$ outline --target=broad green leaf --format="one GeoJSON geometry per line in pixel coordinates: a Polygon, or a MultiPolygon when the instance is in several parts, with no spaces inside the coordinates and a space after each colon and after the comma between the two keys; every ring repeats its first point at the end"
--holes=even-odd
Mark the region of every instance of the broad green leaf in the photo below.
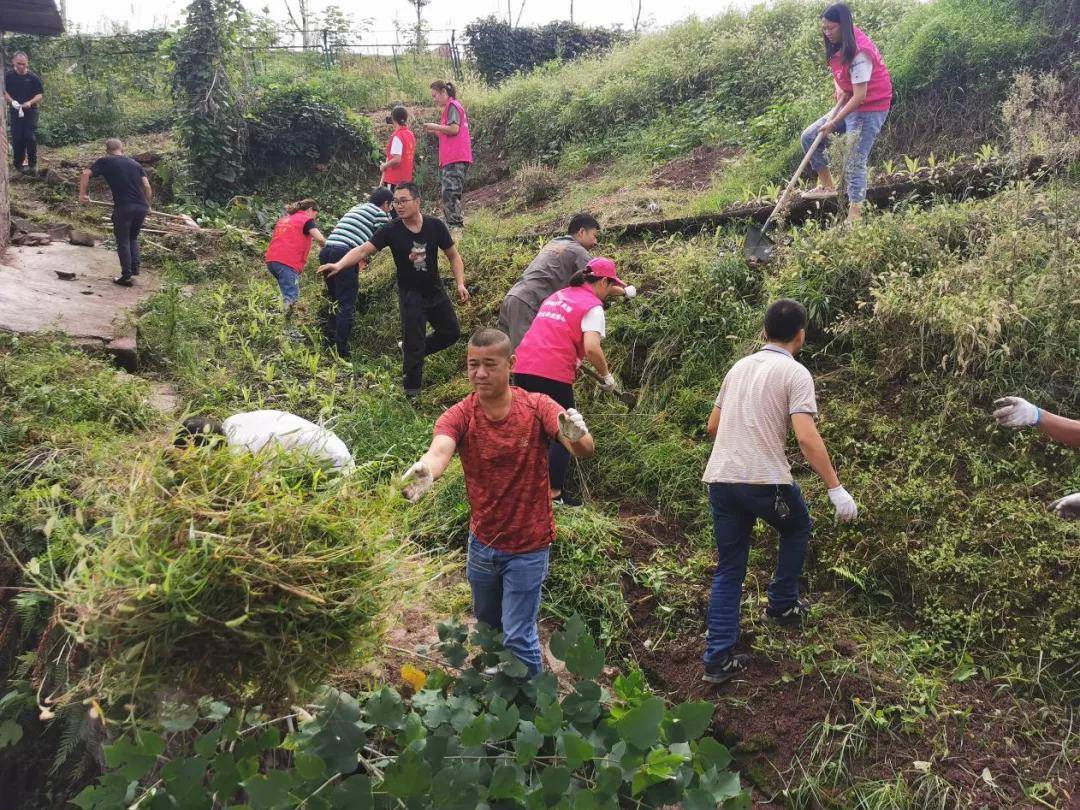
{"type": "Polygon", "coordinates": [[[495,768],[489,785],[487,798],[490,800],[507,799],[519,801],[523,799],[525,794],[524,781],[524,772],[519,768],[509,765],[500,765],[495,768]]]}
{"type": "Polygon", "coordinates": [[[173,759],[162,768],[161,775],[169,790],[170,795],[177,799],[186,799],[203,792],[203,784],[207,766],[207,761],[199,757],[173,759]]]}
{"type": "Polygon", "coordinates": [[[9,719],[0,723],[0,749],[17,744],[23,736],[23,730],[21,726],[18,722],[9,719]]]}
{"type": "Polygon", "coordinates": [[[420,715],[415,712],[411,712],[406,716],[400,736],[403,747],[427,736],[427,732],[422,721],[420,715]]]}
{"type": "Polygon", "coordinates": [[[467,649],[461,643],[450,643],[442,645],[441,652],[449,665],[456,668],[460,668],[465,662],[468,657],[467,649]]]}
{"type": "Polygon", "coordinates": [[[494,710],[494,700],[492,706],[493,721],[490,731],[490,738],[494,743],[508,738],[514,734],[517,729],[520,718],[520,711],[516,705],[510,705],[498,711],[494,710]]]}
{"type": "Polygon", "coordinates": [[[556,799],[562,797],[570,786],[571,778],[571,771],[564,766],[555,766],[544,769],[541,773],[540,779],[545,799],[556,799]]]}
{"type": "Polygon", "coordinates": [[[665,709],[664,701],[656,696],[643,701],[640,705],[626,713],[620,720],[616,722],[616,727],[623,738],[632,745],[641,750],[649,749],[659,740],[660,732],[660,724],[664,717],[665,709]]]}
{"type": "Polygon", "coordinates": [[[728,748],[711,737],[703,737],[696,743],[696,759],[700,766],[698,770],[703,773],[711,769],[720,771],[726,768],[732,761],[732,756],[728,748]]]}
{"type": "Polygon", "coordinates": [[[622,772],[619,768],[610,766],[603,766],[598,769],[595,776],[595,783],[594,790],[599,797],[611,797],[615,796],[622,784],[624,779],[622,772]]]}
{"type": "Polygon", "coordinates": [[[455,761],[438,772],[432,781],[430,793],[431,806],[443,810],[475,810],[479,802],[479,767],[476,761],[455,761]]]}
{"type": "Polygon", "coordinates": [[[447,705],[450,711],[450,722],[455,731],[460,732],[471,723],[481,708],[480,704],[469,695],[454,695],[447,700],[447,705]]]}
{"type": "Polygon", "coordinates": [[[575,686],[575,690],[568,695],[562,702],[563,713],[569,722],[580,725],[584,724],[590,725],[600,716],[602,709],[600,704],[601,692],[599,685],[591,681],[579,681],[575,686]]]}
{"type": "Polygon", "coordinates": [[[738,774],[730,771],[717,771],[711,769],[700,776],[699,781],[700,786],[709,792],[717,802],[736,797],[742,792],[738,774]]]}
{"type": "Polygon", "coordinates": [[[294,756],[294,766],[298,775],[307,780],[321,779],[326,777],[326,764],[320,757],[312,753],[302,751],[298,751],[294,756]]]}
{"type": "Polygon", "coordinates": [[[344,780],[333,789],[329,796],[332,810],[371,810],[374,806],[371,779],[365,775],[355,775],[344,780]]]}
{"type": "Polygon", "coordinates": [[[246,780],[242,785],[248,797],[250,807],[254,810],[271,810],[295,804],[290,795],[295,786],[295,779],[287,771],[271,770],[266,775],[258,774],[246,780]]]}
{"type": "Polygon", "coordinates": [[[412,749],[405,749],[385,771],[385,776],[382,786],[387,793],[396,798],[401,799],[425,795],[429,790],[431,783],[432,770],[429,764],[422,756],[412,749]]]}
{"type": "Polygon", "coordinates": [[[473,747],[482,745],[488,741],[491,722],[490,716],[486,714],[482,714],[471,721],[460,733],[460,741],[463,747],[473,747]]]}
{"type": "Polygon", "coordinates": [[[396,731],[401,728],[404,716],[404,706],[401,698],[395,690],[388,686],[385,686],[369,698],[364,706],[366,718],[372,724],[396,731]]]}
{"type": "Polygon", "coordinates": [[[563,714],[561,705],[555,700],[549,701],[546,698],[537,704],[534,720],[535,726],[541,733],[549,735],[554,734],[560,729],[563,723],[563,714]]]}
{"type": "Polygon", "coordinates": [[[751,810],[752,806],[751,796],[749,791],[745,791],[738,796],[724,800],[722,806],[723,810],[751,810]]]}
{"type": "Polygon", "coordinates": [[[533,762],[544,742],[544,737],[533,723],[528,721],[521,721],[515,741],[516,758],[519,765],[526,766],[533,762]]]}
{"type": "Polygon", "coordinates": [[[139,780],[155,765],[158,756],[163,752],[165,747],[164,740],[158,735],[142,732],[135,741],[126,736],[120,737],[114,744],[105,747],[106,764],[128,780],[139,780]]]}
{"type": "Polygon", "coordinates": [[[130,782],[118,774],[114,773],[106,773],[99,780],[99,785],[85,788],[70,802],[85,810],[114,810],[119,807],[125,807],[133,800],[138,782],[134,781],[130,782]]]}
{"type": "Polygon", "coordinates": [[[160,724],[164,731],[172,733],[187,731],[194,726],[199,717],[197,707],[186,704],[179,704],[169,703],[164,706],[160,719],[160,724]]]}
{"type": "Polygon", "coordinates": [[[594,748],[592,744],[576,733],[572,732],[565,732],[560,735],[559,742],[568,765],[572,769],[579,768],[594,756],[594,748]]]}
{"type": "Polygon", "coordinates": [[[716,800],[712,797],[711,793],[700,788],[691,788],[686,790],[683,797],[682,806],[683,810],[716,810],[717,804],[716,800]]]}
{"type": "Polygon", "coordinates": [[[210,785],[212,791],[222,796],[232,796],[237,790],[242,777],[237,768],[231,752],[223,752],[215,757],[212,763],[212,770],[213,774],[210,785]]]}
{"type": "Polygon", "coordinates": [[[574,614],[565,621],[563,629],[552,634],[549,645],[552,653],[557,659],[565,662],[570,648],[586,631],[585,624],[579,615],[574,614]]]}
{"type": "Polygon", "coordinates": [[[711,723],[716,708],[711,702],[685,702],[675,707],[672,714],[683,732],[682,739],[671,739],[671,742],[683,742],[695,740],[702,736],[711,723]]]}

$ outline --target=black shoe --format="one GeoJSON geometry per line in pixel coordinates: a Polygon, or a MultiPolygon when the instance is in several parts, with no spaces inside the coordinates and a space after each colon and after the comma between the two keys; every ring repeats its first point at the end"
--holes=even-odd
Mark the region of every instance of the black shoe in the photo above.
{"type": "Polygon", "coordinates": [[[583,506],[583,501],[578,497],[562,491],[560,495],[552,500],[553,506],[560,506],[570,508],[575,508],[583,506]]]}
{"type": "Polygon", "coordinates": [[[115,278],[111,281],[115,284],[126,287],[133,287],[133,282],[130,276],[122,276],[115,278]]]}
{"type": "Polygon", "coordinates": [[[714,684],[720,684],[725,683],[748,669],[752,658],[746,654],[734,654],[728,653],[723,657],[714,663],[706,664],[702,678],[703,681],[714,684]]]}
{"type": "Polygon", "coordinates": [[[784,608],[779,609],[768,606],[763,612],[763,618],[779,625],[788,626],[801,624],[810,613],[810,602],[801,599],[784,608]]]}

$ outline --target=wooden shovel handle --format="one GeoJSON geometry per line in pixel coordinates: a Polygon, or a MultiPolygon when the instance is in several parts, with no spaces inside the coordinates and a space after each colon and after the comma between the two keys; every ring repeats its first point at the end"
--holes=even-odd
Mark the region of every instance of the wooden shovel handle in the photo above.
{"type": "Polygon", "coordinates": [[[761,230],[764,232],[778,211],[781,211],[784,203],[807,165],[810,161],[825,133],[820,130],[809,148],[806,152],[802,160],[789,181],[761,230]]]}

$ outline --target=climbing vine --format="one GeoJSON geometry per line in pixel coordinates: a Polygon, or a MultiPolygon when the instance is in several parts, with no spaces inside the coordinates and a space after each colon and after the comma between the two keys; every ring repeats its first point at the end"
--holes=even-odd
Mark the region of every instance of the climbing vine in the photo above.
{"type": "Polygon", "coordinates": [[[177,109],[177,133],[186,152],[187,179],[192,193],[208,199],[222,199],[230,195],[242,174],[247,135],[241,99],[234,90],[228,64],[235,53],[236,31],[242,20],[242,10],[237,0],[194,0],[188,8],[186,25],[173,44],[172,55],[174,66],[172,89],[177,109]]]}

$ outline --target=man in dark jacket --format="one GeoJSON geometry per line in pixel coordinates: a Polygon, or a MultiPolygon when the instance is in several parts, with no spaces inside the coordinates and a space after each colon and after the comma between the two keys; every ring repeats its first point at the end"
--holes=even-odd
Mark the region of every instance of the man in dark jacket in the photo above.
{"type": "Polygon", "coordinates": [[[112,281],[119,285],[129,287],[133,285],[132,276],[139,274],[140,258],[138,235],[149,212],[152,198],[152,190],[143,168],[138,162],[124,155],[121,140],[109,137],[106,141],[107,154],[82,171],[79,191],[81,203],[89,203],[88,188],[90,177],[103,176],[110,187],[113,199],[112,221],[122,275],[112,281]]]}
{"type": "Polygon", "coordinates": [[[5,72],[5,103],[11,106],[11,137],[14,168],[19,171],[35,171],[37,159],[36,138],[38,118],[38,107],[43,97],[43,84],[39,76],[29,71],[27,55],[21,51],[15,53],[12,59],[12,70],[5,72]],[[25,170],[23,164],[25,159],[27,163],[25,170]]]}

